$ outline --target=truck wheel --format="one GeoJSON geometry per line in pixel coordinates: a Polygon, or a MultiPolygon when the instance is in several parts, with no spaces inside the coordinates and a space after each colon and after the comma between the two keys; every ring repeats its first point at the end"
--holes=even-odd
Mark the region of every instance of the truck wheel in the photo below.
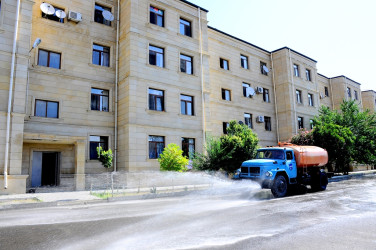
{"type": "Polygon", "coordinates": [[[326,190],[326,188],[328,184],[328,177],[326,173],[324,172],[320,172],[318,177],[314,179],[312,184],[311,187],[313,191],[322,191],[326,190]]]}
{"type": "Polygon", "coordinates": [[[284,176],[280,175],[276,177],[271,188],[272,193],[275,198],[278,198],[286,196],[288,188],[288,184],[284,176]]]}

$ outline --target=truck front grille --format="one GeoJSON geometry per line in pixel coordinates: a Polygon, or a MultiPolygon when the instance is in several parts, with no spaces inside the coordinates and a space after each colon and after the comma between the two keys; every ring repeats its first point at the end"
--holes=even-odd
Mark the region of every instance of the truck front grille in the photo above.
{"type": "Polygon", "coordinates": [[[260,167],[241,167],[241,173],[244,174],[260,174],[260,167]]]}

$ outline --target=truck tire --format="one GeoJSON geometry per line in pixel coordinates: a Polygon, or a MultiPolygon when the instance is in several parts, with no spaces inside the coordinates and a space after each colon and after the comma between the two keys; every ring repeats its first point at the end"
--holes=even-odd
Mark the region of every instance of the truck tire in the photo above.
{"type": "Polygon", "coordinates": [[[280,198],[286,196],[288,189],[288,184],[285,177],[282,175],[280,175],[276,177],[271,188],[271,191],[274,197],[276,198],[280,198]]]}
{"type": "Polygon", "coordinates": [[[327,184],[328,186],[328,177],[326,173],[320,171],[319,175],[314,179],[312,181],[311,187],[313,191],[322,191],[326,190],[327,184]]]}

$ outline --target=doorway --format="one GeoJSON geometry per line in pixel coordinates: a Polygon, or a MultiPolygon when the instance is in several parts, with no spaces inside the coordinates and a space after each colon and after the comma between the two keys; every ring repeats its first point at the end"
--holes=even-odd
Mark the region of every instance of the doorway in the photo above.
{"type": "Polygon", "coordinates": [[[31,187],[50,186],[58,186],[60,183],[60,175],[59,152],[40,152],[34,151],[33,154],[32,168],[31,183],[31,187]]]}

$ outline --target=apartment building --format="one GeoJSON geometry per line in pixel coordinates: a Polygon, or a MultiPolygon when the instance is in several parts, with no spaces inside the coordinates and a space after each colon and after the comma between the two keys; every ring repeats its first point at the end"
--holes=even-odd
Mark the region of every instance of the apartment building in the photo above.
{"type": "Polygon", "coordinates": [[[343,99],[356,99],[361,107],[370,101],[361,101],[368,95],[360,91],[360,84],[344,76],[330,78],[317,73],[316,60],[286,47],[271,52],[207,25],[207,10],[183,0],[96,0],[76,1],[54,0],[0,0],[0,194],[24,192],[28,189],[43,186],[68,186],[78,191],[87,188],[85,176],[111,171],[139,171],[160,169],[157,159],[164,147],[170,143],[180,145],[187,156],[194,152],[201,152],[207,136],[219,136],[226,132],[226,126],[231,119],[245,123],[257,133],[263,146],[274,145],[279,141],[287,140],[301,128],[310,128],[320,106],[325,105],[334,109],[338,108],[343,99]],[[114,152],[114,167],[105,170],[97,159],[97,145],[114,152]],[[41,8],[44,2],[54,7],[52,11],[41,8]]]}

